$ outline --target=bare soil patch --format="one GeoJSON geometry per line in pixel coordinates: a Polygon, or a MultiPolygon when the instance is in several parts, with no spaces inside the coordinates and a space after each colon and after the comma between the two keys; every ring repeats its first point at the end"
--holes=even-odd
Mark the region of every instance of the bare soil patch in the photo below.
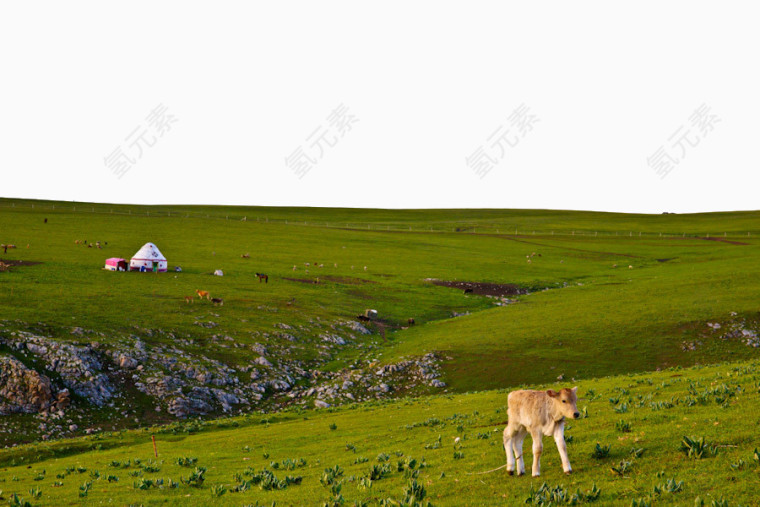
{"type": "Polygon", "coordinates": [[[11,268],[16,267],[34,266],[37,265],[42,264],[42,262],[36,261],[11,260],[4,260],[0,259],[0,271],[9,271],[11,268]]]}
{"type": "Polygon", "coordinates": [[[460,289],[466,293],[471,293],[477,295],[504,297],[526,294],[530,291],[513,284],[504,284],[464,281],[456,281],[430,280],[430,282],[436,285],[441,286],[460,289]]]}
{"type": "Polygon", "coordinates": [[[302,283],[311,284],[315,284],[319,283],[316,278],[312,279],[307,279],[293,278],[283,277],[284,280],[302,283]]]}

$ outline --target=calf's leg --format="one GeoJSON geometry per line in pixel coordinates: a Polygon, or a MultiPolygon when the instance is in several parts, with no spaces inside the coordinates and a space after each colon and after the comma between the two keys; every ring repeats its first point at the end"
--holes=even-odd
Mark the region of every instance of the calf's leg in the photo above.
{"type": "Polygon", "coordinates": [[[506,453],[507,467],[507,472],[509,475],[513,475],[515,468],[515,455],[513,447],[513,443],[514,433],[511,427],[507,426],[503,433],[503,440],[504,448],[506,453]]]}
{"type": "Polygon", "coordinates": [[[527,433],[524,429],[520,429],[512,438],[513,451],[515,455],[516,461],[517,475],[523,475],[525,472],[525,466],[523,454],[523,442],[525,437],[527,433]]]}
{"type": "Polygon", "coordinates": [[[543,449],[542,438],[542,434],[540,430],[531,433],[533,444],[532,448],[533,452],[533,457],[532,474],[534,478],[540,476],[540,459],[543,449]]]}
{"type": "Polygon", "coordinates": [[[564,427],[565,426],[561,425],[556,428],[553,436],[555,441],[561,458],[563,469],[566,474],[572,473],[572,469],[568,457],[566,443],[564,437],[564,427]]]}

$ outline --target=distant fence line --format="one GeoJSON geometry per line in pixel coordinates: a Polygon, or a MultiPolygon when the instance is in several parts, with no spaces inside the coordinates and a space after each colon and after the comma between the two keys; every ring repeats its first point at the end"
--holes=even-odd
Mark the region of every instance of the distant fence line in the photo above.
{"type": "Polygon", "coordinates": [[[264,216],[217,214],[198,212],[189,212],[185,210],[147,210],[139,213],[107,206],[77,205],[67,206],[6,203],[0,203],[1,208],[38,209],[74,213],[161,218],[177,217],[182,218],[281,224],[285,225],[356,230],[426,233],[454,233],[513,236],[517,237],[532,236],[626,237],[655,238],[729,238],[751,237],[759,231],[737,231],[717,233],[690,233],[627,231],[554,230],[524,229],[492,226],[463,224],[456,226],[436,224],[428,226],[358,222],[295,221],[294,220],[264,216]]]}

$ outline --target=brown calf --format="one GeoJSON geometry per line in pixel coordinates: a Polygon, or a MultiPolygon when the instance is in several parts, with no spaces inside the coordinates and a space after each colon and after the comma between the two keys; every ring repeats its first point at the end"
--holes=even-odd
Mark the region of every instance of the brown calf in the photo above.
{"type": "Polygon", "coordinates": [[[210,294],[208,291],[196,290],[196,293],[200,299],[206,298],[207,300],[210,299],[210,294]]]}
{"type": "Polygon", "coordinates": [[[564,436],[564,418],[576,419],[580,417],[577,407],[577,387],[562,389],[558,392],[553,390],[541,391],[521,390],[511,392],[508,397],[508,425],[504,431],[503,438],[507,461],[507,472],[512,475],[517,464],[517,475],[524,475],[525,469],[522,448],[524,437],[530,432],[533,442],[533,459],[532,474],[535,478],[540,475],[540,457],[543,451],[542,436],[553,436],[561,457],[564,472],[569,475],[572,471],[567,452],[564,436]]]}

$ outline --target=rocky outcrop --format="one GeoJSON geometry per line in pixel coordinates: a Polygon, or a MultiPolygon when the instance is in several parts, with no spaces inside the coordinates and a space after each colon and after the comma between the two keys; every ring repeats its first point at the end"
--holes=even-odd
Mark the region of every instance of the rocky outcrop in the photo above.
{"type": "Polygon", "coordinates": [[[147,404],[157,412],[180,418],[248,410],[274,410],[290,405],[325,407],[392,396],[422,394],[447,387],[439,378],[438,359],[432,354],[381,366],[370,358],[379,347],[368,328],[355,321],[321,321],[317,319],[306,325],[274,324],[275,330],[252,331],[249,336],[214,334],[208,337],[180,336],[158,329],[135,328],[136,335],[109,336],[93,331],[84,331],[77,340],[84,341],[97,335],[100,343],[70,343],[24,331],[0,330],[0,343],[10,348],[14,357],[6,359],[0,385],[0,413],[20,412],[39,413],[45,422],[63,419],[57,434],[49,427],[46,434],[59,435],[76,420],[84,428],[87,412],[94,407],[110,408],[124,417],[147,404]],[[341,371],[322,371],[320,367],[331,362],[346,346],[361,351],[361,356],[341,371]],[[243,360],[234,364],[212,358],[219,349],[239,349],[233,354],[243,360]],[[129,391],[135,389],[147,397],[135,404],[129,391]],[[72,402],[76,400],[72,410],[62,413],[72,402]]]}
{"type": "Polygon", "coordinates": [[[93,345],[85,345],[81,346],[68,343],[63,343],[47,338],[24,332],[12,333],[11,345],[23,352],[28,351],[45,364],[45,368],[59,374],[65,386],[81,397],[98,406],[103,406],[113,397],[115,390],[108,378],[102,371],[103,365],[93,345]]]}
{"type": "Polygon", "coordinates": [[[756,348],[760,348],[760,337],[758,336],[760,327],[760,323],[753,319],[737,315],[735,312],[731,312],[731,319],[722,324],[715,322],[707,322],[706,324],[710,331],[709,333],[713,336],[717,334],[717,338],[724,340],[735,340],[740,342],[749,347],[756,348]]]}
{"type": "Polygon", "coordinates": [[[34,370],[27,368],[21,361],[9,356],[0,356],[0,414],[5,415],[13,413],[35,413],[49,409],[55,400],[50,379],[34,370]]]}

